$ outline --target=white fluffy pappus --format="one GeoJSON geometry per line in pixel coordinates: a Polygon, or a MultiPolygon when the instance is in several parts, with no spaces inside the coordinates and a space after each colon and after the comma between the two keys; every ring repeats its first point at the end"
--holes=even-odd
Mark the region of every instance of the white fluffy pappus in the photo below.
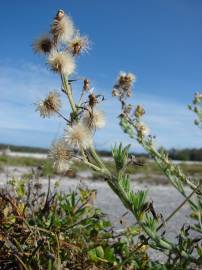
{"type": "Polygon", "coordinates": [[[83,53],[88,52],[89,48],[90,49],[88,37],[86,36],[81,36],[79,32],[77,30],[77,32],[73,38],[68,42],[68,49],[73,56],[82,54],[83,53]]]}
{"type": "Polygon", "coordinates": [[[57,52],[56,50],[52,50],[48,58],[48,63],[50,66],[52,71],[63,74],[68,75],[72,74],[75,70],[76,66],[74,59],[69,53],[65,52],[57,52]]]}
{"type": "Polygon", "coordinates": [[[49,51],[51,51],[53,47],[53,43],[49,35],[44,35],[42,36],[36,40],[33,44],[33,49],[36,53],[43,54],[47,54],[51,52],[49,51]]]}
{"type": "Polygon", "coordinates": [[[70,147],[69,146],[64,140],[65,139],[59,139],[59,140],[53,143],[51,147],[49,152],[48,157],[53,163],[53,167],[59,172],[66,171],[69,169],[71,156],[72,152],[70,147]]]}
{"type": "Polygon", "coordinates": [[[50,117],[56,113],[57,112],[58,112],[61,106],[61,101],[58,93],[54,90],[52,91],[50,91],[48,95],[45,99],[41,101],[37,104],[36,111],[39,111],[41,117],[45,118],[46,117],[50,117]]]}
{"type": "Polygon", "coordinates": [[[97,111],[90,112],[86,111],[84,114],[83,118],[82,119],[82,123],[89,128],[99,128],[99,129],[104,127],[106,125],[106,121],[104,113],[101,111],[95,110],[97,111]]]}
{"type": "Polygon", "coordinates": [[[59,10],[52,24],[51,28],[51,32],[53,36],[55,43],[60,42],[65,43],[71,40],[74,34],[74,30],[75,31],[73,22],[70,16],[66,15],[63,10],[59,10]]]}
{"type": "Polygon", "coordinates": [[[92,144],[93,142],[92,135],[89,129],[81,123],[77,123],[72,126],[68,126],[65,130],[64,139],[68,144],[73,146],[79,148],[81,147],[85,149],[89,148],[92,144]]]}

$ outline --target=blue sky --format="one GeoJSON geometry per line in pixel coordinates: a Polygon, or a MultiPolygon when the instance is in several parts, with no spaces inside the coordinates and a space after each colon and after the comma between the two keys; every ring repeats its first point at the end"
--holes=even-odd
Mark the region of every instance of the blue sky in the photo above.
{"type": "MultiPolygon", "coordinates": [[[[88,35],[92,43],[92,51],[78,59],[77,75],[89,77],[97,93],[105,94],[106,100],[101,109],[106,112],[108,123],[105,129],[98,131],[95,137],[95,145],[100,148],[109,148],[115,142],[122,140],[126,143],[131,142],[126,135],[120,133],[118,123],[119,104],[111,96],[111,89],[119,70],[132,71],[137,76],[132,103],[144,104],[147,114],[144,121],[150,126],[151,133],[157,136],[158,145],[181,148],[186,147],[202,147],[202,137],[199,130],[193,125],[194,116],[187,109],[187,105],[191,100],[194,92],[202,89],[202,1],[198,0],[109,0],[69,1],[65,0],[49,1],[25,1],[21,0],[15,1],[8,0],[0,2],[0,18],[1,32],[0,55],[0,142],[7,143],[48,147],[53,140],[62,134],[64,126],[63,122],[58,118],[42,120],[36,112],[34,104],[45,96],[52,89],[60,89],[60,82],[56,75],[47,70],[44,59],[33,54],[31,47],[33,40],[48,30],[52,19],[58,9],[62,8],[72,16],[76,26],[80,29],[81,33],[88,35]]],[[[138,145],[134,142],[134,148],[141,151],[138,145]]],[[[74,95],[78,96],[78,87],[76,86],[74,95]]]]}

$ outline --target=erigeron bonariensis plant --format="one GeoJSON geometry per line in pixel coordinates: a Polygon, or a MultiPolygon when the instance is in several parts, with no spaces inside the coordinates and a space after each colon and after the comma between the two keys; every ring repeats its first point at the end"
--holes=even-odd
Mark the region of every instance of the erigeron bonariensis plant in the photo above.
{"type": "MultiPolygon", "coordinates": [[[[200,239],[188,239],[188,237],[183,238],[185,229],[183,227],[178,237],[180,239],[179,243],[173,242],[165,237],[164,233],[158,231],[163,227],[165,223],[160,214],[156,213],[152,202],[148,200],[146,191],[133,192],[130,183],[130,176],[126,173],[126,169],[129,163],[134,162],[133,158],[129,158],[129,146],[123,147],[122,144],[113,147],[112,154],[115,162],[116,172],[110,171],[102,159],[97,153],[93,145],[93,136],[97,129],[104,127],[105,121],[103,113],[97,109],[97,104],[104,99],[102,95],[96,95],[92,89],[90,82],[87,78],[83,80],[83,85],[79,99],[76,103],[74,96],[73,86],[76,79],[72,77],[76,67],[76,58],[82,53],[86,52],[89,47],[89,42],[86,36],[82,37],[79,32],[75,28],[71,18],[65,14],[63,10],[59,10],[56,15],[48,35],[45,35],[34,43],[34,48],[36,52],[44,54],[47,59],[46,61],[52,71],[58,74],[61,80],[61,92],[67,97],[71,110],[69,117],[63,115],[60,110],[61,104],[59,94],[55,91],[51,91],[46,98],[37,105],[37,109],[42,117],[49,117],[55,114],[63,118],[66,122],[66,126],[63,138],[54,144],[49,155],[53,161],[53,164],[57,169],[62,170],[68,167],[71,160],[76,158],[100,174],[119,198],[127,209],[132,213],[137,223],[140,234],[143,234],[137,242],[137,246],[133,253],[145,245],[164,252],[168,257],[168,265],[175,264],[185,267],[191,262],[196,264],[201,263],[201,252],[200,239]]],[[[185,198],[184,202],[172,213],[165,219],[166,223],[187,201],[194,207],[196,207],[195,202],[191,199],[194,194],[201,195],[198,184],[194,183],[183,174],[178,167],[172,165],[165,154],[157,151],[154,146],[152,137],[147,135],[149,131],[147,127],[142,123],[141,118],[144,114],[144,108],[137,106],[135,112],[132,105],[126,103],[126,99],[132,95],[132,88],[136,78],[132,73],[120,72],[112,92],[113,96],[118,98],[121,104],[120,124],[124,132],[128,133],[131,138],[135,138],[155,160],[159,166],[185,198]],[[184,189],[184,184],[189,185],[192,191],[188,196],[184,189]]],[[[123,260],[117,267],[122,267],[125,263],[123,260]]]]}

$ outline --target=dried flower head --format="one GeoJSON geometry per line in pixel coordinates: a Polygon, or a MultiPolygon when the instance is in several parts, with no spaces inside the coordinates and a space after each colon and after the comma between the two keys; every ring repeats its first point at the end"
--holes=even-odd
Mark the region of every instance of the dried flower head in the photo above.
{"type": "Polygon", "coordinates": [[[120,72],[118,79],[118,83],[119,87],[120,87],[125,91],[127,92],[132,86],[135,81],[136,78],[134,74],[130,73],[120,72]]]}
{"type": "Polygon", "coordinates": [[[43,36],[36,40],[33,44],[33,50],[37,53],[44,54],[49,54],[53,47],[53,43],[51,39],[48,35],[45,36],[43,36]]]}
{"type": "Polygon", "coordinates": [[[83,84],[83,91],[89,91],[91,89],[90,85],[90,81],[88,79],[84,79],[83,84]]]}
{"type": "Polygon", "coordinates": [[[40,112],[40,116],[44,118],[47,117],[49,117],[53,115],[57,112],[58,112],[61,106],[61,101],[59,97],[59,94],[55,91],[51,91],[45,99],[40,102],[39,103],[37,106],[36,111],[38,111],[40,112]]]}
{"type": "Polygon", "coordinates": [[[130,97],[132,94],[132,86],[136,79],[135,75],[131,73],[120,72],[120,73],[117,79],[117,83],[114,86],[114,90],[113,88],[112,95],[114,96],[118,96],[122,99],[127,96],[130,97]]]}
{"type": "Polygon", "coordinates": [[[143,137],[149,134],[149,128],[145,126],[146,125],[141,122],[140,122],[136,124],[136,128],[137,130],[138,136],[143,137]]]}
{"type": "Polygon", "coordinates": [[[144,108],[140,105],[137,105],[137,106],[134,113],[137,118],[138,118],[142,117],[145,113],[145,112],[144,108]]]}
{"type": "Polygon", "coordinates": [[[92,136],[90,130],[85,126],[81,123],[76,123],[78,124],[74,124],[71,128],[71,126],[69,126],[66,128],[64,138],[67,143],[74,146],[79,148],[81,147],[85,149],[90,147],[92,144],[92,136]]]}
{"type": "Polygon", "coordinates": [[[88,95],[89,102],[88,103],[90,107],[91,108],[92,108],[98,103],[97,98],[93,92],[93,90],[89,96],[88,95]]]}
{"type": "Polygon", "coordinates": [[[75,64],[74,58],[69,54],[64,52],[58,52],[56,50],[52,50],[50,54],[49,53],[48,62],[50,66],[52,71],[63,74],[68,75],[72,74],[75,70],[76,65],[75,64]]]}
{"type": "Polygon", "coordinates": [[[104,113],[101,111],[97,111],[89,112],[91,111],[86,111],[83,116],[82,121],[84,125],[91,129],[94,128],[102,128],[104,127],[106,123],[104,113]]]}
{"type": "Polygon", "coordinates": [[[74,26],[72,21],[70,17],[65,14],[63,10],[59,10],[57,13],[55,18],[51,26],[51,31],[50,31],[53,36],[54,43],[57,44],[58,42],[62,42],[65,43],[72,39],[72,38],[74,34],[74,26]]]}
{"type": "Polygon", "coordinates": [[[70,160],[72,156],[72,151],[68,144],[63,140],[65,139],[59,139],[58,141],[52,144],[50,151],[48,155],[48,158],[53,161],[53,165],[56,170],[60,172],[68,170],[70,164],[70,160]]]}
{"type": "Polygon", "coordinates": [[[78,55],[80,55],[82,53],[88,52],[89,48],[89,41],[87,37],[85,36],[80,36],[80,34],[81,33],[77,32],[73,39],[68,42],[68,48],[70,52],[71,52],[73,56],[78,55]]]}

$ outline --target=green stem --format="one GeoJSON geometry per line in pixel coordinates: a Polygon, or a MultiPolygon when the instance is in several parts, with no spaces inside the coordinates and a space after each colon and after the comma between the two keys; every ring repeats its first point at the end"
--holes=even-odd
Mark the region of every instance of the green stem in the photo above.
{"type": "Polygon", "coordinates": [[[84,164],[85,164],[93,169],[97,171],[102,172],[103,170],[95,165],[87,161],[83,160],[84,164]]]}
{"type": "Polygon", "coordinates": [[[78,103],[78,107],[80,107],[81,103],[82,100],[85,92],[84,91],[83,89],[78,103]]]}
{"type": "MultiPolygon", "coordinates": [[[[199,188],[201,185],[200,183],[190,194],[175,210],[165,219],[165,222],[167,222],[181,209],[190,199],[195,193],[199,188]]],[[[164,225],[162,224],[156,229],[158,230],[164,225]]]]}
{"type": "Polygon", "coordinates": [[[93,146],[92,145],[89,149],[91,154],[92,154],[92,156],[97,164],[102,168],[106,170],[107,170],[107,169],[104,163],[99,156],[93,146]]]}
{"type": "MultiPolygon", "coordinates": [[[[150,239],[151,239],[156,243],[158,247],[160,247],[165,250],[176,251],[177,249],[184,258],[188,258],[194,262],[195,260],[196,259],[189,254],[184,251],[180,251],[178,250],[176,245],[171,242],[167,240],[166,241],[162,240],[159,236],[150,230],[149,230],[147,226],[139,220],[138,216],[134,210],[132,204],[125,193],[125,192],[120,186],[116,184],[118,182],[114,181],[112,182],[114,183],[108,182],[108,183],[112,189],[120,199],[124,205],[128,210],[132,212],[132,213],[136,219],[139,225],[148,236],[146,240],[146,242],[150,239]]],[[[190,199],[200,186],[199,184],[196,189],[192,191],[190,195],[164,220],[167,222],[183,207],[186,202],[190,199]]],[[[124,260],[119,266],[123,266],[126,263],[132,258],[134,253],[144,245],[146,243],[141,243],[132,253],[129,257],[124,260]]],[[[162,228],[163,224],[163,223],[158,226],[156,232],[162,228]]]]}
{"type": "Polygon", "coordinates": [[[83,162],[88,166],[97,171],[101,171],[99,172],[103,171],[103,169],[95,165],[88,161],[87,157],[86,156],[85,152],[83,148],[81,148],[80,151],[83,157],[83,162]]]}
{"type": "Polygon", "coordinates": [[[83,149],[81,146],[80,151],[83,157],[84,161],[87,161],[88,163],[88,160],[85,153],[84,149],[83,149]]]}
{"type": "MultiPolygon", "coordinates": [[[[165,160],[161,155],[154,147],[150,146],[148,146],[146,142],[143,140],[138,140],[139,142],[143,147],[152,157],[156,162],[159,167],[164,173],[168,178],[176,189],[186,198],[187,198],[184,188],[181,184],[179,189],[178,181],[179,183],[184,182],[193,190],[197,190],[198,189],[196,185],[195,185],[190,181],[187,178],[184,174],[179,174],[176,170],[173,172],[167,168],[167,164],[165,160]]],[[[188,201],[192,207],[197,208],[196,204],[191,200],[189,199],[188,201]]],[[[173,165],[172,163],[169,164],[173,165]]]]}
{"type": "Polygon", "coordinates": [[[72,111],[72,112],[76,114],[77,112],[76,106],[74,102],[71,89],[69,84],[65,76],[63,75],[61,75],[62,84],[66,94],[67,94],[67,96],[69,100],[72,111]]]}

